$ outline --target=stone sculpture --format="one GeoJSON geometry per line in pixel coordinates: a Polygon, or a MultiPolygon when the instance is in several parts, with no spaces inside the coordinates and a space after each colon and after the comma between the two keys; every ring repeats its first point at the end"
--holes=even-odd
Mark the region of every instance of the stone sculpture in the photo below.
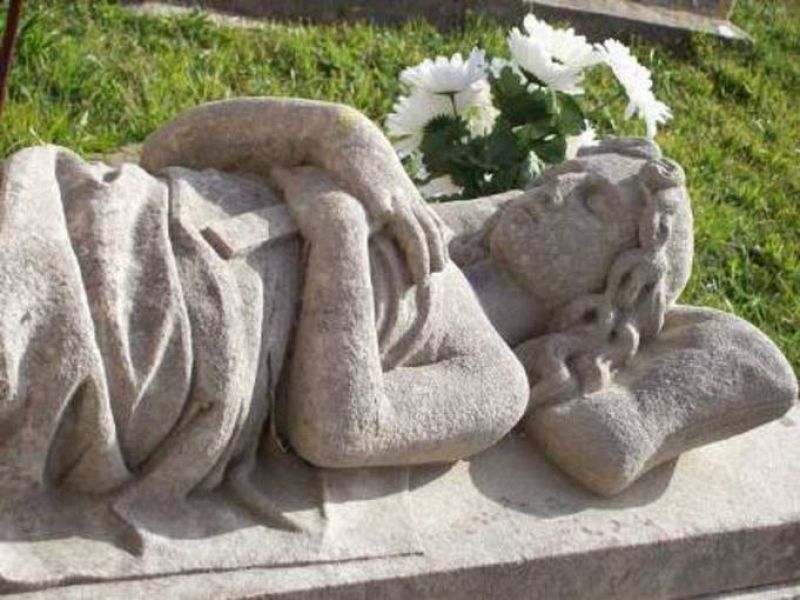
{"type": "Polygon", "coordinates": [[[90,495],[135,529],[146,529],[140,510],[171,505],[226,487],[247,510],[274,526],[300,530],[252,480],[267,451],[296,455],[325,471],[457,461],[493,445],[519,423],[546,456],[584,486],[602,495],[618,494],[646,471],[690,449],[747,430],[785,414],[797,399],[797,381],[787,361],[767,337],[737,316],[676,303],[692,269],[692,216],[682,170],[649,142],[637,139],[608,140],[549,171],[529,190],[426,208],[380,130],[352,108],[301,100],[241,99],[209,104],[179,116],[147,139],[140,164],[112,169],[53,146],[25,149],[5,160],[0,197],[0,492],[7,498],[64,489],[90,495]]]}

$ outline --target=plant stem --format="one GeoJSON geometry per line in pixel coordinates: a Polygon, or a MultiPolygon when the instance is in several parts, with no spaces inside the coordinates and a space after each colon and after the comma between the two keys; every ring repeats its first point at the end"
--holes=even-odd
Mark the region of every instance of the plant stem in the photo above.
{"type": "Polygon", "coordinates": [[[619,89],[616,94],[612,98],[598,106],[587,112],[587,116],[588,120],[592,123],[596,123],[598,121],[598,117],[603,110],[607,108],[612,104],[616,103],[619,99],[624,99],[626,96],[625,92],[619,89]]]}

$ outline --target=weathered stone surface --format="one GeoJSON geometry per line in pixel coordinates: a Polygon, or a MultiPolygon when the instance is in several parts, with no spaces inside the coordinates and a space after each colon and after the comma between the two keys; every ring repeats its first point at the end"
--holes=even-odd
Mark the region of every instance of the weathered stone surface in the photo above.
{"type": "MultiPolygon", "coordinates": [[[[467,598],[549,599],[610,598],[630,600],[690,597],[705,594],[723,598],[726,590],[760,587],[800,576],[800,414],[796,409],[779,421],[733,439],[690,452],[675,463],[659,467],[615,499],[601,499],[578,488],[515,435],[484,454],[450,467],[419,467],[413,472],[410,505],[422,539],[423,555],[351,562],[343,564],[200,574],[106,585],[80,585],[26,598],[153,597],[188,598],[243,598],[264,597],[288,599],[413,598],[460,599],[467,598]]],[[[774,599],[795,597],[789,590],[735,592],[730,598],[774,599]]]]}
{"type": "MultiPolygon", "coordinates": [[[[584,568],[611,591],[631,579],[631,588],[658,594],[672,586],[651,575],[641,581],[637,561],[676,561],[680,573],[690,568],[682,552],[699,543],[703,552],[730,542],[713,520],[669,512],[702,499],[719,511],[744,485],[705,487],[662,480],[644,497],[604,503],[543,469],[537,450],[517,435],[496,446],[519,423],[548,458],[589,490],[605,495],[621,494],[650,470],[687,451],[780,418],[797,400],[797,379],[780,351],[761,332],[732,315],[676,304],[692,270],[692,214],[682,168],[662,156],[654,143],[635,139],[606,140],[548,171],[529,190],[443,206],[436,213],[424,204],[388,141],[371,121],[349,107],[294,99],[250,98],[213,103],[178,116],[145,141],[139,165],[114,169],[53,146],[28,148],[6,159],[0,188],[0,591],[24,591],[79,583],[315,564],[424,553],[431,564],[486,568],[475,556],[519,557],[530,578],[562,578],[571,556],[588,552],[584,568]],[[693,521],[696,533],[715,534],[709,549],[673,522],[673,557],[657,534],[679,516],[693,521]],[[634,527],[626,549],[604,564],[615,526],[634,527]],[[556,517],[580,512],[591,516],[558,529],[556,517]],[[532,512],[541,518],[517,523],[506,511],[532,512]],[[490,537],[473,539],[479,549],[459,547],[479,528],[490,537]],[[603,520],[634,503],[654,507],[603,520]],[[475,488],[450,480],[466,469],[475,488]],[[416,465],[457,464],[408,474],[416,465]]],[[[766,510],[754,537],[733,540],[760,557],[759,543],[782,545],[786,533],[766,510]]],[[[785,561],[746,569],[758,581],[786,575],[785,561]]],[[[424,577],[418,590],[435,595],[458,587],[424,577]]],[[[686,590],[722,584],[723,579],[689,579],[686,590]]],[[[507,596],[520,588],[499,579],[493,585],[507,596]]],[[[465,581],[461,591],[480,590],[485,578],[465,581]]],[[[725,476],[721,459],[702,477],[725,476]]],[[[586,582],[566,583],[565,592],[584,593],[586,582]]],[[[734,450],[730,469],[748,465],[734,450]]],[[[731,521],[731,527],[750,531],[746,523],[731,521]]]]}

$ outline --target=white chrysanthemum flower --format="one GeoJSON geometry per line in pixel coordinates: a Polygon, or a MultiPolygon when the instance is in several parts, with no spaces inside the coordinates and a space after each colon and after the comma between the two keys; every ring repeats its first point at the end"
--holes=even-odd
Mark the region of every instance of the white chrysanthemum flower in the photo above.
{"type": "Polygon", "coordinates": [[[438,177],[419,187],[419,190],[425,198],[430,198],[458,195],[463,192],[463,188],[457,185],[449,175],[438,177]]]}
{"type": "Polygon", "coordinates": [[[584,36],[577,36],[572,29],[562,30],[555,29],[543,21],[538,20],[531,14],[524,19],[523,25],[527,33],[523,33],[517,28],[512,29],[509,34],[508,43],[513,62],[554,90],[572,94],[580,94],[584,91],[580,86],[586,68],[601,61],[596,52],[584,36]]]}
{"type": "Polygon", "coordinates": [[[523,21],[523,27],[530,37],[540,42],[557,61],[564,65],[587,67],[597,64],[603,60],[593,46],[587,40],[585,36],[577,35],[573,28],[563,29],[556,29],[545,22],[536,18],[533,14],[528,14],[523,21]]]}
{"type": "Polygon", "coordinates": [[[410,88],[410,95],[401,97],[395,105],[394,110],[387,118],[386,127],[401,158],[407,156],[419,147],[422,141],[425,127],[430,120],[440,115],[456,115],[463,118],[472,137],[482,136],[491,132],[499,112],[492,104],[491,89],[486,78],[485,52],[474,48],[466,62],[459,53],[450,58],[438,57],[433,61],[428,59],[416,66],[406,69],[401,75],[401,82],[410,88]]]}
{"type": "Polygon", "coordinates": [[[454,115],[454,105],[449,97],[430,93],[420,89],[416,89],[408,96],[401,96],[393,107],[393,112],[389,114],[386,120],[386,128],[398,154],[402,158],[408,156],[419,148],[423,138],[425,126],[434,118],[441,115],[454,115]]]}
{"type": "Polygon", "coordinates": [[[455,54],[449,59],[440,55],[435,60],[427,59],[418,65],[406,69],[401,73],[400,81],[411,88],[418,88],[433,94],[451,94],[460,92],[468,88],[473,84],[485,79],[486,68],[485,59],[485,53],[481,50],[474,48],[465,62],[459,52],[455,54]]]}
{"type": "Polygon", "coordinates": [[[583,93],[580,87],[584,68],[563,65],[553,60],[552,55],[539,43],[521,32],[515,27],[510,33],[508,40],[509,49],[513,60],[518,66],[534,76],[553,90],[573,94],[583,93]]]}
{"type": "Polygon", "coordinates": [[[585,124],[585,128],[580,134],[573,136],[567,136],[565,141],[567,145],[564,159],[569,160],[576,157],[579,150],[584,147],[594,146],[599,143],[595,130],[587,121],[585,124]]]}
{"type": "Polygon", "coordinates": [[[492,102],[491,87],[485,79],[474,83],[468,88],[454,95],[454,100],[457,114],[465,120],[471,136],[475,137],[487,135],[492,131],[500,111],[495,108],[492,102]]]}
{"type": "Polygon", "coordinates": [[[624,89],[629,101],[625,111],[625,118],[629,119],[636,114],[644,120],[648,138],[653,139],[657,132],[657,125],[665,123],[672,118],[672,113],[669,107],[661,101],[657,100],[652,90],[652,80],[650,71],[638,62],[625,45],[614,39],[609,39],[597,48],[604,61],[612,70],[615,76],[624,89]]]}

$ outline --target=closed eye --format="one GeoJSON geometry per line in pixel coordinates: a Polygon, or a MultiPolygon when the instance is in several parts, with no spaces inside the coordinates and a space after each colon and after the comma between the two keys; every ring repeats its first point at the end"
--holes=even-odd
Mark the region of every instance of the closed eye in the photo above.
{"type": "Polygon", "coordinates": [[[594,191],[586,194],[584,201],[587,208],[591,213],[601,219],[606,220],[611,217],[610,204],[613,200],[609,198],[607,194],[601,191],[594,191]]]}
{"type": "Polygon", "coordinates": [[[582,194],[584,204],[588,211],[598,218],[605,221],[609,221],[614,219],[614,211],[618,196],[618,190],[612,183],[605,178],[596,174],[590,174],[576,192],[582,194]]]}

